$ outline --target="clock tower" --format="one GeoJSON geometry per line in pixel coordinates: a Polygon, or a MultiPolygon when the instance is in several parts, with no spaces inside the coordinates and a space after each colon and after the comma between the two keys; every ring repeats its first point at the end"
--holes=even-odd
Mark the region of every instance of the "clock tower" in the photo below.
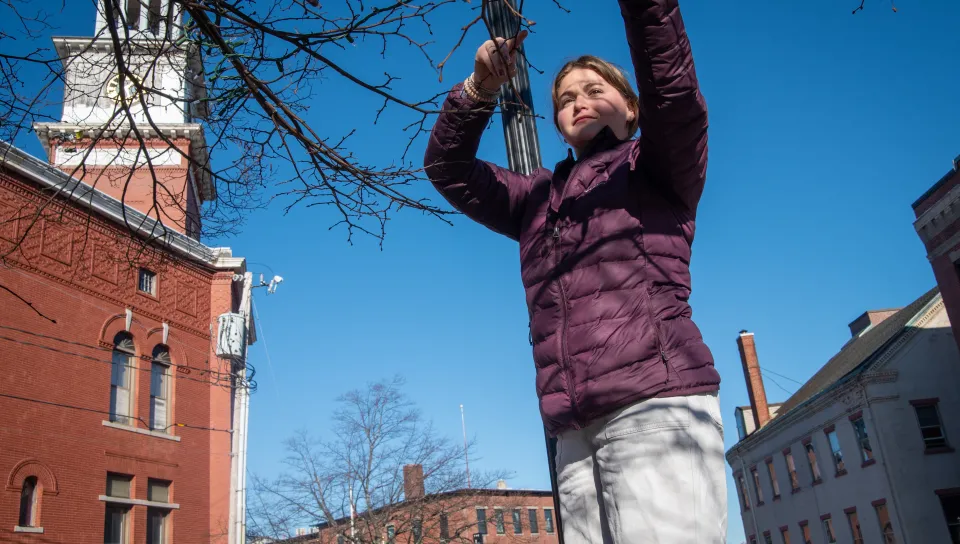
{"type": "Polygon", "coordinates": [[[107,0],[97,3],[96,30],[94,38],[58,37],[53,40],[63,66],[64,94],[61,121],[34,124],[51,164],[131,207],[162,222],[165,227],[199,239],[201,228],[201,205],[217,197],[202,126],[196,121],[206,116],[204,73],[198,52],[192,44],[178,41],[183,33],[178,5],[170,0],[107,0]],[[107,4],[113,7],[113,13],[105,12],[107,4]]]}

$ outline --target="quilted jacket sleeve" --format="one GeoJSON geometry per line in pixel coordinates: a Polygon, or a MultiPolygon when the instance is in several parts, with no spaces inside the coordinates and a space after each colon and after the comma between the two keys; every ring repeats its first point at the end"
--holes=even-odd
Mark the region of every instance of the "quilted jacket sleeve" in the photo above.
{"type": "Polygon", "coordinates": [[[524,207],[530,190],[531,178],[477,159],[476,155],[483,132],[492,115],[492,108],[482,108],[465,94],[461,93],[462,83],[458,83],[448,94],[430,136],[424,160],[426,174],[434,186],[453,207],[467,216],[495,231],[515,240],[519,238],[524,207]]]}
{"type": "Polygon", "coordinates": [[[663,184],[678,197],[690,214],[694,215],[704,187],[707,163],[707,112],[705,102],[700,92],[690,45],[677,0],[619,0],[637,81],[640,100],[639,123],[641,134],[639,143],[643,166],[652,180],[663,184]]]}

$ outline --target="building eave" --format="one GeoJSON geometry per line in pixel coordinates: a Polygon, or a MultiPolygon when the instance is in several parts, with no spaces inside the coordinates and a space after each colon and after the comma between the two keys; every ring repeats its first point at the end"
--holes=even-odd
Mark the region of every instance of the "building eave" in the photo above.
{"type": "Polygon", "coordinates": [[[136,234],[195,262],[214,268],[237,270],[245,270],[245,261],[225,254],[224,248],[213,249],[190,237],[162,225],[156,220],[128,206],[124,206],[120,201],[70,176],[64,172],[6,142],[0,141],[0,168],[8,169],[45,188],[56,190],[64,198],[81,207],[86,208],[131,231],[136,234]]]}

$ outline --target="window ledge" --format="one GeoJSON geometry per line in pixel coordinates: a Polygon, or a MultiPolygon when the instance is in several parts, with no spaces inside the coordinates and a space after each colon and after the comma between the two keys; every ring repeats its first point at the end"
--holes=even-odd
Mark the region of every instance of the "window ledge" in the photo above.
{"type": "Polygon", "coordinates": [[[951,447],[937,447],[935,448],[929,448],[924,451],[925,455],[932,455],[949,453],[953,453],[955,450],[951,447]]]}
{"type": "Polygon", "coordinates": [[[170,509],[179,509],[180,505],[176,503],[170,503],[151,501],[139,499],[133,499],[113,497],[105,495],[100,495],[99,498],[100,501],[133,506],[143,506],[170,509]]]}
{"type": "Polygon", "coordinates": [[[159,431],[143,429],[136,427],[104,420],[102,423],[103,426],[120,430],[127,431],[177,442],[181,441],[181,437],[159,431]]]}
{"type": "Polygon", "coordinates": [[[876,464],[876,460],[874,459],[869,459],[871,460],[864,461],[861,465],[862,468],[876,464]]]}
{"type": "Polygon", "coordinates": [[[44,530],[43,527],[33,527],[15,526],[14,532],[19,533],[24,533],[43,534],[44,530]]]}

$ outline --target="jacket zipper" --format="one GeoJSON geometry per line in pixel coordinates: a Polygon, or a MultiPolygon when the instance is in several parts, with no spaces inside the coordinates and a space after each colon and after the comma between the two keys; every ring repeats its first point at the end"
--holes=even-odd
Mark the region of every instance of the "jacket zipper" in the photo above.
{"type": "Polygon", "coordinates": [[[663,345],[662,334],[660,324],[658,320],[653,313],[651,306],[652,298],[649,289],[645,288],[646,296],[645,306],[646,306],[648,317],[653,325],[655,330],[657,346],[662,363],[665,369],[666,375],[665,383],[669,381],[670,377],[670,369],[667,356],[664,350],[663,345]]]}
{"type": "MultiPolygon", "coordinates": [[[[568,386],[568,393],[574,413],[575,425],[576,430],[582,428],[580,410],[576,396],[574,377],[568,361],[567,344],[566,336],[568,323],[567,308],[567,300],[561,276],[557,275],[557,281],[559,286],[561,298],[562,321],[560,334],[561,352],[561,364],[564,372],[567,378],[568,386]]],[[[554,224],[553,236],[555,243],[556,265],[559,269],[561,259],[560,234],[559,226],[554,224]]]]}

